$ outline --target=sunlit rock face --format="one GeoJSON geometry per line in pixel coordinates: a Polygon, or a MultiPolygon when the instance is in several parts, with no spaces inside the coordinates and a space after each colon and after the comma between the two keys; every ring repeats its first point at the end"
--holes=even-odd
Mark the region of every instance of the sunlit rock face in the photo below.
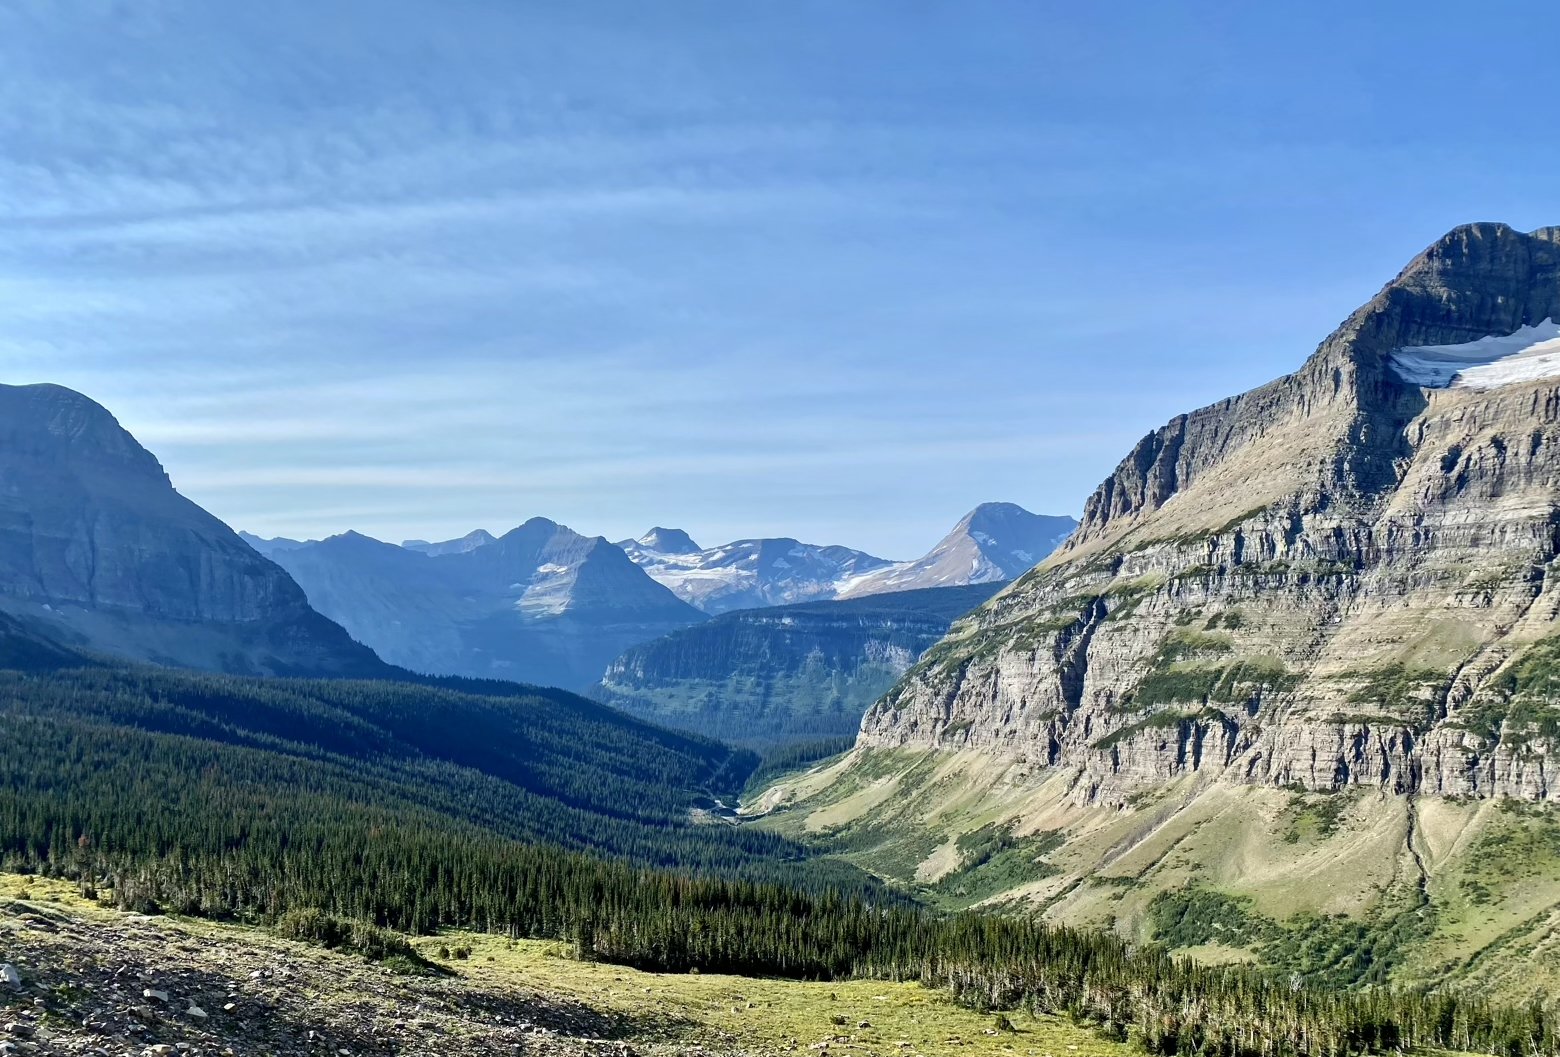
{"type": "Polygon", "coordinates": [[[1145,437],[1089,500],[1080,527],[1059,552],[960,623],[863,719],[862,745],[969,749],[1072,775],[1077,800],[1113,802],[1186,774],[1322,790],[1353,786],[1470,797],[1560,798],[1554,771],[1560,710],[1560,595],[1551,572],[1560,549],[1560,372],[1549,371],[1560,311],[1560,228],[1523,234],[1501,224],[1458,227],[1432,246],[1337,329],[1293,375],[1181,417],[1145,437]]]}

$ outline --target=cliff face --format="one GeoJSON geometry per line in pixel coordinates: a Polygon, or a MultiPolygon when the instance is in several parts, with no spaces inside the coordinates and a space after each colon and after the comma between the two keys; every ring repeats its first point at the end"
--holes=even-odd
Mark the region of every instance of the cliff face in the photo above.
{"type": "Polygon", "coordinates": [[[789,741],[854,734],[867,707],[893,685],[926,649],[940,640],[955,619],[992,596],[997,584],[939,588],[879,595],[860,600],[815,602],[732,612],[629,649],[611,663],[593,697],[658,723],[746,745],[766,746],[789,741]]]}
{"type": "Polygon", "coordinates": [[[1560,706],[1551,705],[1560,681],[1560,595],[1550,574],[1560,550],[1560,347],[1534,346],[1518,371],[1498,367],[1496,381],[1426,390],[1404,378],[1404,353],[1465,357],[1470,344],[1560,320],[1560,228],[1526,234],[1484,223],[1457,229],[1428,249],[1327,339],[1295,374],[1175,420],[1143,439],[1089,500],[1079,530],[1060,551],[966,619],[865,716],[861,746],[966,749],[1069,775],[1076,801],[1115,803],[1189,773],[1321,791],[1362,785],[1399,793],[1559,800],[1560,706]]]}
{"type": "Polygon", "coordinates": [[[54,385],[0,386],[0,608],[58,640],[94,651],[183,666],[256,673],[380,674],[385,668],[371,652],[309,606],[302,591],[283,570],[254,551],[221,522],[177,493],[158,463],[104,408],[76,392],[54,385]]]}

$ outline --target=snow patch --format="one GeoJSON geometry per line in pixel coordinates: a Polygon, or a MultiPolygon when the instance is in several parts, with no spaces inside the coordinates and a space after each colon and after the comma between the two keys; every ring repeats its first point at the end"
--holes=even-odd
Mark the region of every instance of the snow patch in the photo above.
{"type": "Polygon", "coordinates": [[[1508,336],[1493,335],[1462,344],[1408,347],[1395,351],[1390,359],[1393,370],[1406,381],[1428,388],[1467,388],[1480,390],[1560,376],[1560,323],[1547,318],[1543,323],[1523,327],[1508,336]]]}

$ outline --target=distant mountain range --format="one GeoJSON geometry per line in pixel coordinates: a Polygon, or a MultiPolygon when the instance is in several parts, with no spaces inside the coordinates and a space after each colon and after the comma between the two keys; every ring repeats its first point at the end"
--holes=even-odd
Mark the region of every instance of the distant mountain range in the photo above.
{"type": "Polygon", "coordinates": [[[805,602],[1010,579],[1052,550],[1074,523],[1070,518],[1036,516],[1012,504],[986,504],[973,511],[930,553],[917,561],[896,563],[845,547],[806,544],[791,538],[747,539],[704,550],[683,530],[660,527],[615,545],[539,517],[500,537],[480,529],[448,541],[407,540],[399,546],[351,532],[320,541],[241,536],[295,577],[312,604],[392,663],[425,673],[507,679],[580,689],[597,685],[608,666],[627,650],[722,613],[805,602]]]}
{"type": "Polygon", "coordinates": [[[12,643],[51,643],[96,654],[234,673],[372,675],[388,670],[371,650],[353,641],[342,627],[320,615],[284,571],[246,545],[230,528],[176,492],[160,464],[102,407],[80,393],[55,385],[0,386],[0,610],[13,618],[6,628],[12,643]]]}
{"type": "Polygon", "coordinates": [[[421,672],[511,680],[579,689],[596,682],[606,665],[626,648],[705,618],[649,577],[604,538],[584,536],[545,518],[534,518],[498,538],[479,531],[457,540],[400,546],[351,532],[314,542],[275,540],[255,542],[302,585],[311,602],[393,663],[421,672]]]}
{"type": "Polygon", "coordinates": [[[618,545],[652,577],[689,603],[710,614],[757,607],[1013,579],[1049,555],[1078,524],[1071,517],[1036,515],[1012,503],[987,503],[974,509],[931,551],[915,561],[895,562],[845,547],[804,544],[789,538],[742,540],[702,550],[684,530],[657,527],[635,540],[620,541],[618,545]]]}
{"type": "MultiPolygon", "coordinates": [[[[234,531],[175,491],[160,464],[105,409],[79,393],[54,385],[0,386],[0,617],[0,654],[122,658],[238,674],[391,675],[393,665],[428,674],[502,679],[579,689],[597,685],[609,664],[631,648],[738,606],[766,606],[838,595],[850,585],[903,567],[850,548],[812,546],[790,539],[746,540],[704,551],[678,530],[659,529],[619,546],[538,517],[498,537],[480,529],[455,540],[390,544],[351,531],[325,540],[268,539],[234,531]]],[[[988,578],[988,567],[974,561],[963,575],[988,578]]]]}
{"type": "Polygon", "coordinates": [[[891,566],[893,562],[845,547],[804,544],[792,538],[746,539],[702,550],[682,530],[657,528],[636,540],[621,541],[616,545],[653,578],[687,602],[709,614],[837,597],[842,586],[868,573],[891,566]]]}

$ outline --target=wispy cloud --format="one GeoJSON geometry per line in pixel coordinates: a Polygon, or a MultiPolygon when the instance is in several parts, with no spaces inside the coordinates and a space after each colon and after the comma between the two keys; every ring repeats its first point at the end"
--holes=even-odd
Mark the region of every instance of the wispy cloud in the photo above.
{"type": "Polygon", "coordinates": [[[0,372],[6,381],[60,381],[100,399],[161,456],[179,487],[237,526],[316,537],[350,527],[385,537],[446,536],[543,514],[612,535],[679,520],[702,535],[810,534],[904,555],[922,549],[974,502],[1006,497],[1046,511],[1074,510],[1129,443],[1168,416],[1285,371],[1422,240],[1431,208],[1508,214],[1549,202],[1553,149],[1528,142],[1530,176],[1485,165],[1431,186],[1422,164],[1457,113],[1499,123],[1498,84],[1443,91],[1390,49],[1361,64],[1327,40],[1294,61],[1319,88],[1308,111],[1261,79],[1288,58],[1255,59],[1274,32],[1258,9],[1169,49],[1162,15],[1146,5],[1131,17],[1003,3],[982,12],[889,4],[457,4],[435,10],[406,0],[345,0],[340,4],[0,0],[0,372]],[[1389,138],[1349,107],[1411,80],[1432,122],[1397,107],[1389,138]]]}

